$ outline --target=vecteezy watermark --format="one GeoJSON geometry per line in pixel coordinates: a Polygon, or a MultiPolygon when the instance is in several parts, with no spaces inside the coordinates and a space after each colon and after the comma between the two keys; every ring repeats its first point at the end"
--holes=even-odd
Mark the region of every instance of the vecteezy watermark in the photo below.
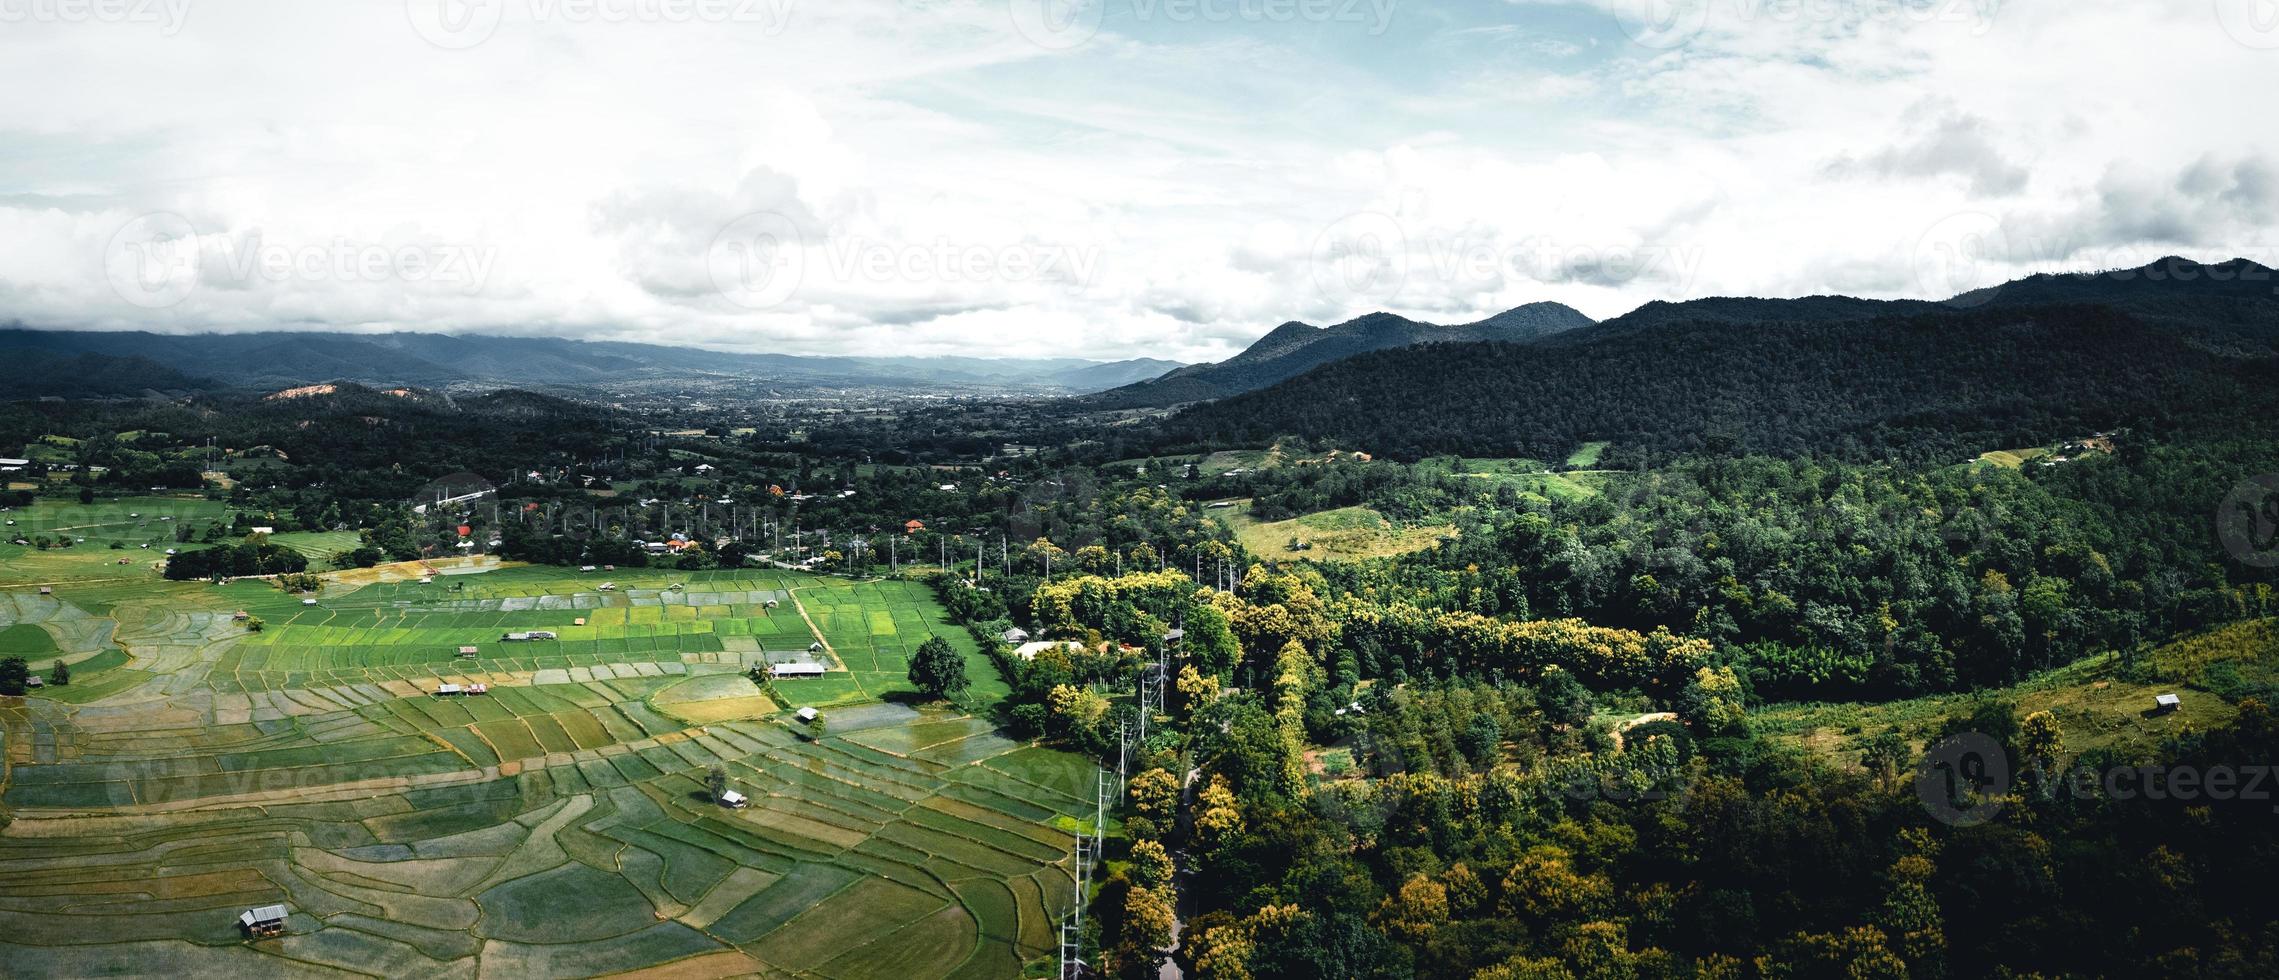
{"type": "Polygon", "coordinates": [[[2000,284],[2002,265],[2010,249],[2001,219],[1982,212],[1962,212],[1946,216],[1925,229],[1916,241],[1911,258],[1911,269],[1925,299],[1954,301],[1959,305],[1975,305],[1991,299],[1992,294],[1983,291],[2000,284]]]}
{"type": "MultiPolygon", "coordinates": [[[[1213,24],[1350,24],[1371,36],[1380,36],[1389,28],[1398,0],[1119,0],[1119,20],[1135,23],[1213,24]]],[[[1009,13],[1016,31],[1035,45],[1052,50],[1066,50],[1081,46],[1098,34],[1106,17],[1107,0],[1010,0],[1009,13]]]]}
{"type": "Polygon", "coordinates": [[[992,244],[953,241],[945,236],[922,242],[891,241],[857,234],[837,236],[812,245],[790,217],[773,211],[748,214],[726,225],[709,246],[705,260],[716,293],[735,305],[755,310],[779,307],[806,286],[873,284],[956,287],[991,284],[1054,283],[1087,286],[1099,268],[1100,246],[1024,242],[992,244]]]}
{"type": "Polygon", "coordinates": [[[807,256],[804,239],[797,225],[784,215],[773,212],[755,212],[736,219],[718,232],[707,251],[707,267],[716,292],[735,305],[757,310],[770,309],[788,300],[805,277],[807,256]]]}
{"type": "Polygon", "coordinates": [[[1704,32],[1713,22],[1740,26],[1785,23],[1831,23],[1852,25],[1886,23],[1957,25],[1977,37],[1989,31],[2000,6],[1999,0],[1612,0],[1608,10],[1628,37],[1642,47],[1665,50],[1682,46],[1704,32]]]}
{"type": "Polygon", "coordinates": [[[1348,306],[1364,303],[1384,305],[1405,286],[1409,270],[1410,246],[1401,223],[1389,215],[1374,211],[1351,214],[1323,228],[1312,243],[1308,262],[1317,288],[1327,299],[1348,306]]]}
{"type": "Polygon", "coordinates": [[[2014,223],[2004,217],[1976,210],[1948,214],[1922,229],[1913,245],[1911,267],[1921,298],[1956,307],[1974,307],[1994,300],[2008,279],[2037,272],[2076,280],[2266,282],[2270,293],[2279,296],[2279,285],[2268,265],[2279,260],[2279,248],[2268,244],[2236,243],[2225,245],[2221,254],[2251,261],[2204,264],[2138,243],[2104,244],[2084,242],[2075,237],[2034,234],[2030,222],[2014,223]]]}
{"type": "Polygon", "coordinates": [[[1309,267],[1319,294],[1342,307],[1389,306],[1410,283],[1430,282],[1463,287],[1460,293],[1494,292],[1514,280],[1553,284],[1574,283],[1613,287],[1648,281],[1683,294],[1698,272],[1705,252],[1700,246],[1640,242],[1573,242],[1538,235],[1514,241],[1473,233],[1442,234],[1428,229],[1409,230],[1400,219],[1380,211],[1352,213],[1320,229],[1310,246],[1309,267]]]}
{"type": "Polygon", "coordinates": [[[192,0],[0,0],[0,24],[50,23],[57,24],[122,24],[155,25],[161,35],[170,37],[179,32],[186,22],[192,0]]]}
{"type": "MultiPolygon", "coordinates": [[[[1990,820],[2015,799],[2130,802],[2138,800],[2198,804],[2272,803],[2279,798],[2279,764],[2161,764],[2113,766],[2101,769],[2055,760],[2029,760],[2023,768],[2014,770],[2009,754],[1998,740],[1984,733],[1964,732],[1932,744],[1916,771],[1915,787],[1918,797],[1932,818],[1953,826],[1973,826],[1990,820]]],[[[2279,804],[2269,808],[2279,814],[2279,804]]]]}
{"type": "Polygon", "coordinates": [[[453,284],[473,293],[481,289],[495,263],[496,248],[457,245],[361,243],[338,237],[319,243],[291,244],[266,241],[260,236],[202,235],[181,215],[161,212],[143,215],[127,223],[108,241],[103,257],[106,276],[115,293],[132,305],[153,309],[171,307],[188,298],[202,282],[212,280],[242,285],[264,282],[380,282],[453,284]]]}
{"type": "Polygon", "coordinates": [[[201,257],[197,234],[188,220],[172,213],[153,213],[137,217],[123,226],[106,244],[103,260],[106,276],[115,294],[135,306],[154,309],[169,307],[181,302],[196,287],[201,271],[201,257]]]}
{"type": "Polygon", "coordinates": [[[1918,767],[1915,782],[1918,798],[1935,820],[1955,826],[1970,826],[1985,822],[1999,812],[2003,800],[2013,787],[2008,755],[1999,741],[1981,733],[1965,733],[1947,738],[1929,748],[1918,767]]]}
{"type": "Polygon", "coordinates": [[[491,38],[501,25],[510,6],[521,7],[523,19],[536,23],[607,24],[703,24],[740,26],[770,36],[781,33],[789,24],[796,0],[406,0],[406,14],[414,30],[424,39],[441,48],[456,50],[476,47],[491,38]]]}
{"type": "Polygon", "coordinates": [[[2262,474],[2241,481],[2222,501],[2216,515],[2217,537],[2229,555],[2243,564],[2258,568],[2279,567],[2279,474],[2262,474]]]}
{"type": "Polygon", "coordinates": [[[2264,50],[2279,49],[2279,0],[2213,0],[2215,14],[2224,31],[2241,45],[2264,50]]]}

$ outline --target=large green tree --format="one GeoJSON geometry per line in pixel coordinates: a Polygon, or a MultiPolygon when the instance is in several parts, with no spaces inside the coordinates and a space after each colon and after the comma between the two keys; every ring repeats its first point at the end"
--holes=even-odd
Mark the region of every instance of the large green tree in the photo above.
{"type": "Polygon", "coordinates": [[[944,639],[938,635],[930,637],[921,644],[910,661],[908,672],[909,679],[921,691],[935,698],[953,698],[963,693],[969,685],[964,658],[944,639]]]}
{"type": "Polygon", "coordinates": [[[20,657],[10,657],[0,661],[0,696],[22,696],[28,687],[29,671],[27,662],[20,657]]]}

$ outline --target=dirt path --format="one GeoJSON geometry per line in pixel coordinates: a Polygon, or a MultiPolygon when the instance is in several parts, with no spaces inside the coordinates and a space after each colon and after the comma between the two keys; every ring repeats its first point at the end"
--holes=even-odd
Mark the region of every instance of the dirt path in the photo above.
{"type": "Polygon", "coordinates": [[[1639,715],[1616,724],[1612,732],[1617,752],[1623,750],[1623,733],[1640,725],[1657,721],[1676,721],[1678,717],[1674,712],[1653,712],[1639,715]]]}

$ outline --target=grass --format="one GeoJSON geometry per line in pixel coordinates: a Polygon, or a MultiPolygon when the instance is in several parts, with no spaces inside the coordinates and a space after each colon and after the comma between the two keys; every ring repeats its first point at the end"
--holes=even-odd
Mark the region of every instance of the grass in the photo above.
{"type": "Polygon", "coordinates": [[[1588,474],[1573,474],[1555,471],[1548,465],[1538,460],[1513,458],[1461,458],[1453,472],[1457,475],[1473,478],[1493,486],[1510,486],[1522,493],[1532,493],[1549,499],[1571,501],[1587,498],[1598,493],[1594,478],[1588,474]]]}
{"type": "MultiPolygon", "coordinates": [[[[2141,753],[2182,732],[2218,727],[2236,717],[2236,696],[2279,689],[2279,620],[2263,619],[2236,624],[2166,645],[2153,652],[2145,664],[2131,671],[2110,655],[2085,659],[2010,687],[1983,694],[2013,701],[2019,714],[2048,710],[2060,720],[2068,753],[2103,747],[2141,753]],[[2155,695],[2178,693],[2182,706],[2167,714],[2150,713],[2155,695]]],[[[1967,713],[1975,695],[1955,694],[1883,703],[1824,703],[1772,705],[1751,714],[1758,732],[1796,745],[1839,764],[1857,764],[1860,753],[1859,737],[1895,728],[1919,748],[1951,717],[1967,713]]]]}
{"type": "Polygon", "coordinates": [[[0,656],[22,657],[28,660],[53,658],[59,652],[54,639],[44,628],[30,624],[17,624],[0,629],[0,656]]]}
{"type": "Polygon", "coordinates": [[[1323,560],[1361,560],[1393,556],[1430,548],[1454,529],[1449,525],[1396,526],[1368,507],[1353,506],[1314,513],[1282,521],[1262,522],[1251,516],[1251,501],[1245,500],[1230,508],[1209,509],[1209,513],[1230,528],[1248,551],[1258,556],[1323,560]],[[1312,546],[1295,552],[1289,546],[1293,538],[1312,546]]]}
{"type": "Polygon", "coordinates": [[[2013,469],[2018,468],[2030,460],[2049,455],[2051,450],[2041,447],[2034,447],[2012,450],[1998,450],[1981,454],[1977,459],[1978,463],[2013,469]]]}
{"type": "Polygon", "coordinates": [[[354,550],[362,545],[360,535],[352,530],[329,532],[293,532],[273,534],[269,538],[270,542],[297,552],[310,560],[312,569],[323,570],[332,568],[334,558],[344,552],[354,550]]]}
{"type": "MultiPolygon", "coordinates": [[[[1069,903],[1071,832],[1091,812],[1092,763],[1014,741],[954,708],[893,704],[915,645],[938,633],[979,658],[923,586],[757,571],[611,573],[618,591],[596,592],[599,578],[553,568],[496,567],[423,585],[386,571],[331,576],[315,607],[260,583],[185,586],[141,574],[73,579],[53,596],[0,584],[0,643],[29,647],[44,637],[76,662],[74,685],[0,708],[10,762],[0,808],[13,821],[0,846],[12,893],[40,896],[11,912],[10,975],[69,975],[102,970],[351,970],[392,974],[609,972],[644,968],[854,977],[1014,976],[1052,953],[1038,931],[1069,903]],[[777,684],[787,696],[830,705],[830,735],[807,738],[742,673],[768,651],[803,650],[821,638],[844,667],[820,681],[777,684]],[[242,947],[233,924],[238,909],[279,900],[294,909],[287,937],[242,947]],[[746,810],[720,808],[704,794],[705,772],[717,765],[752,802],[746,810]],[[439,699],[429,694],[443,678],[488,681],[488,696],[439,699]],[[502,643],[501,631],[556,629],[556,642],[502,643]],[[252,634],[230,616],[241,608],[269,624],[252,634]]],[[[985,661],[973,673],[985,701],[1005,688],[985,661]]]]}
{"type": "Polygon", "coordinates": [[[1596,467],[1604,453],[1611,443],[1604,441],[1593,441],[1584,443],[1571,453],[1565,462],[1565,466],[1571,469],[1584,469],[1596,467]]]}

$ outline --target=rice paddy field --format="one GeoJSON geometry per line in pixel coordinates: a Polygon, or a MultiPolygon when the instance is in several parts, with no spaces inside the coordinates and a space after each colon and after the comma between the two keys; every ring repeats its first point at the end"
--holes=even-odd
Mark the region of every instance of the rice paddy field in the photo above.
{"type": "Polygon", "coordinates": [[[769,570],[574,572],[463,559],[328,574],[323,591],[304,598],[252,580],[222,586],[163,582],[147,562],[118,566],[116,550],[0,553],[0,647],[35,663],[71,662],[73,684],[0,700],[0,974],[225,976],[748,975],[847,978],[1007,977],[1044,972],[1070,895],[1073,835],[1090,816],[1095,770],[1087,760],[1005,738],[986,720],[905,697],[907,657],[936,631],[968,654],[979,702],[1005,693],[993,669],[917,582],[861,582],[769,570]],[[754,685],[748,667],[798,656],[828,663],[824,679],[754,685]],[[250,939],[237,928],[240,911],[275,902],[290,910],[281,936],[250,939]],[[704,792],[708,768],[723,767],[749,807],[723,808],[704,792]],[[484,696],[437,697],[441,683],[488,685],[484,696]],[[820,732],[791,717],[803,705],[825,712],[820,732]],[[554,631],[554,640],[506,641],[506,632],[554,631]]]}

